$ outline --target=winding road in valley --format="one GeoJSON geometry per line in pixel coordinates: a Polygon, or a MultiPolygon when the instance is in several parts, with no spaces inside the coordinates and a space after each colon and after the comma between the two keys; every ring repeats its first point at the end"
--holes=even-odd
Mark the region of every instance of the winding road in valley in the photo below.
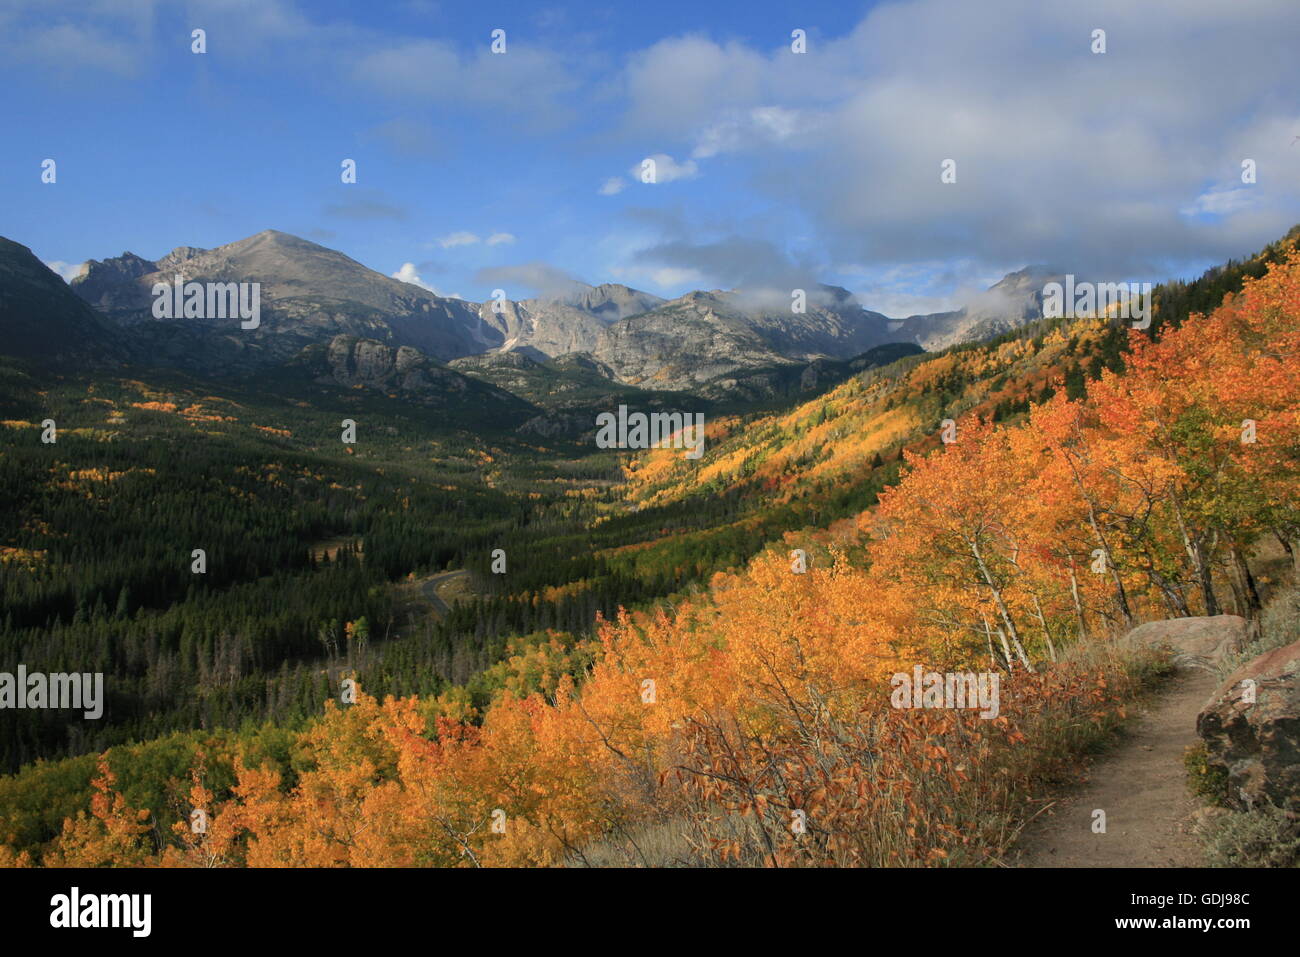
{"type": "Polygon", "coordinates": [[[440,616],[448,614],[451,609],[444,599],[439,595],[437,590],[439,586],[469,575],[467,570],[462,569],[436,574],[421,584],[421,594],[434,608],[440,616]]]}

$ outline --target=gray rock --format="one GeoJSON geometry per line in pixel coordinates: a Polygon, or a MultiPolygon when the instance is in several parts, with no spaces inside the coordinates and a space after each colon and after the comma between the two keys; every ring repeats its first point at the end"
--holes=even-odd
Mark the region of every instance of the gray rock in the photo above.
{"type": "Polygon", "coordinates": [[[404,346],[396,348],[376,340],[338,334],[325,344],[308,346],[293,360],[290,367],[304,369],[316,383],[374,390],[397,395],[424,405],[449,408],[471,404],[481,408],[490,406],[504,413],[528,414],[533,407],[509,393],[487,383],[476,381],[427,357],[414,348],[404,346]]]}
{"type": "Polygon", "coordinates": [[[1198,668],[1213,672],[1225,658],[1240,651],[1247,644],[1248,624],[1245,619],[1230,615],[1219,616],[1179,618],[1145,623],[1128,633],[1123,640],[1135,646],[1167,650],[1172,652],[1175,666],[1182,668],[1198,668]]]}
{"type": "Polygon", "coordinates": [[[508,300],[498,305],[488,301],[477,308],[483,324],[492,328],[502,339],[502,352],[527,351],[532,357],[544,360],[572,353],[590,351],[598,342],[601,334],[609,325],[625,318],[654,309],[664,302],[661,298],[618,284],[609,283],[594,287],[574,281],[563,293],[517,301],[508,300]]]}
{"type": "Polygon", "coordinates": [[[1235,806],[1247,809],[1268,803],[1300,814],[1300,641],[1268,652],[1242,665],[1222,683],[1197,719],[1197,732],[1206,745],[1208,763],[1227,771],[1229,799],[1235,806]]]}

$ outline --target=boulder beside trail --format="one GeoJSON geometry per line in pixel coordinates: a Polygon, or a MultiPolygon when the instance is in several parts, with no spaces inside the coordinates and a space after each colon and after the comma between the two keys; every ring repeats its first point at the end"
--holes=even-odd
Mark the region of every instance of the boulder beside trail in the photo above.
{"type": "Polygon", "coordinates": [[[1198,716],[1196,730],[1205,743],[1208,764],[1227,770],[1229,800],[1235,807],[1247,809],[1269,803],[1300,814],[1300,641],[1265,653],[1243,664],[1225,680],[1198,716]]]}
{"type": "Polygon", "coordinates": [[[1179,618],[1144,623],[1130,632],[1123,640],[1136,646],[1167,649],[1172,652],[1175,666],[1183,669],[1198,668],[1213,672],[1224,659],[1240,651],[1248,641],[1248,622],[1241,617],[1229,615],[1179,618]]]}

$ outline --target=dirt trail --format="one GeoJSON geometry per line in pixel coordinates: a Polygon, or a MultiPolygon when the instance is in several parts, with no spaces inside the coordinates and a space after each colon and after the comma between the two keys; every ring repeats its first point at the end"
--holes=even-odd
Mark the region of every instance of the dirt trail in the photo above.
{"type": "Polygon", "coordinates": [[[1188,792],[1183,757],[1186,748],[1196,742],[1195,720],[1218,682],[1208,671],[1179,671],[1163,692],[1149,701],[1144,712],[1111,751],[1095,760],[1086,783],[1068,794],[1027,826],[1007,863],[1022,867],[1140,867],[1203,866],[1199,846],[1187,820],[1200,805],[1188,792]],[[1106,833],[1098,834],[1092,831],[1094,808],[1106,812],[1106,833]]]}

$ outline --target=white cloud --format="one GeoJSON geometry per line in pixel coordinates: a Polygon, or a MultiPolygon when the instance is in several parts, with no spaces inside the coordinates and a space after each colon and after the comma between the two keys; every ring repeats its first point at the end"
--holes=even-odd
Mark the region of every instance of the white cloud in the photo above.
{"type": "Polygon", "coordinates": [[[473,245],[484,242],[489,246],[508,245],[516,242],[516,238],[513,234],[506,232],[497,232],[490,234],[485,241],[478,235],[469,231],[456,231],[437,240],[438,245],[445,249],[473,245]]]}
{"type": "MultiPolygon", "coordinates": [[[[694,160],[688,160],[683,163],[678,163],[670,155],[663,153],[656,153],[646,158],[654,163],[654,183],[661,184],[679,180],[695,178],[698,174],[698,167],[694,160]]],[[[636,181],[640,182],[643,174],[644,161],[632,167],[630,173],[636,181]]]]}
{"type": "Polygon", "coordinates": [[[626,181],[621,177],[608,177],[602,184],[598,191],[600,195],[605,196],[617,195],[626,187],[626,181]]]}
{"type": "Polygon", "coordinates": [[[69,283],[81,273],[85,263],[80,263],[72,264],[62,261],[57,260],[55,261],[45,261],[45,265],[61,277],[64,281],[69,283]]]}
{"type": "Polygon", "coordinates": [[[818,40],[814,52],[796,56],[779,39],[762,48],[689,36],[662,41],[630,59],[624,73],[624,132],[672,147],[687,143],[698,161],[724,153],[741,154],[753,186],[815,235],[825,259],[875,266],[975,256],[978,271],[1047,261],[1074,270],[1162,280],[1181,265],[1240,256],[1281,235],[1300,218],[1300,183],[1291,175],[1300,146],[1291,147],[1300,119],[1291,91],[1300,87],[1300,60],[1293,51],[1300,10],[1293,0],[1253,0],[1248,18],[1211,0],[1095,0],[1083,21],[1072,7],[1026,0],[901,0],[874,6],[848,34],[818,40]],[[1245,157],[1257,160],[1261,176],[1250,192],[1205,189],[1209,183],[1231,183],[1245,157]],[[1089,51],[1091,28],[1105,23],[1111,52],[1096,56],[1089,51]],[[956,159],[957,183],[940,183],[940,162],[956,159]]]}
{"type": "Polygon", "coordinates": [[[684,36],[661,41],[631,58],[623,81],[630,101],[628,120],[632,128],[649,133],[677,133],[711,120],[718,110],[746,105],[762,95],[766,64],[763,56],[739,43],[719,44],[701,36],[684,36]]]}
{"type": "Polygon", "coordinates": [[[778,106],[764,106],[754,108],[707,126],[699,135],[692,156],[702,159],[711,157],[720,153],[784,142],[794,136],[807,121],[799,111],[778,106]]]}
{"type": "Polygon", "coordinates": [[[395,272],[391,274],[391,278],[397,279],[403,282],[413,284],[432,292],[435,288],[424,282],[418,274],[417,268],[413,262],[406,262],[395,272]]]}
{"type": "Polygon", "coordinates": [[[464,298],[458,293],[447,294],[441,292],[435,287],[427,283],[419,276],[417,266],[411,262],[406,262],[395,272],[391,274],[391,278],[417,286],[439,297],[459,299],[464,298]]]}
{"type": "Polygon", "coordinates": [[[559,297],[584,291],[590,288],[563,270],[544,262],[535,261],[528,263],[491,267],[479,270],[474,277],[477,283],[504,288],[511,299],[523,298],[520,287],[533,291],[543,297],[559,297]]]}
{"type": "Polygon", "coordinates": [[[471,232],[465,231],[458,231],[442,238],[437,241],[444,249],[476,244],[480,242],[480,237],[471,232]]]}
{"type": "Polygon", "coordinates": [[[1250,187],[1220,187],[1208,189],[1196,198],[1192,203],[1181,210],[1183,214],[1188,216],[1203,215],[1224,216],[1248,208],[1254,204],[1257,194],[1253,194],[1250,187]]]}
{"type": "Polygon", "coordinates": [[[749,236],[730,235],[716,240],[697,242],[681,239],[670,239],[641,249],[632,255],[633,260],[656,271],[650,274],[660,277],[655,281],[670,282],[680,279],[686,270],[725,288],[767,287],[808,288],[816,285],[819,270],[814,263],[793,260],[785,248],[768,240],[749,236]]]}
{"type": "Polygon", "coordinates": [[[661,267],[648,267],[641,265],[611,267],[609,273],[614,280],[641,287],[652,285],[662,292],[674,295],[681,290],[697,289],[706,285],[706,278],[703,273],[693,268],[685,268],[669,266],[661,267]]]}
{"type": "Polygon", "coordinates": [[[698,270],[687,268],[666,267],[650,271],[649,279],[662,289],[679,287],[684,285],[697,286],[701,284],[704,278],[698,270]]]}
{"type": "Polygon", "coordinates": [[[989,288],[1003,276],[982,272],[973,259],[921,261],[882,269],[849,263],[836,270],[846,277],[853,277],[852,290],[858,302],[868,309],[896,318],[945,312],[990,302],[989,288]]]}

